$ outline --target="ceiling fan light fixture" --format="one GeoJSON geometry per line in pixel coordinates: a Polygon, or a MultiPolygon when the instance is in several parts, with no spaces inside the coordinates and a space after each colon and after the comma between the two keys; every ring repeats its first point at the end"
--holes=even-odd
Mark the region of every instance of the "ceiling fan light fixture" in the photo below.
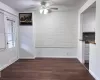
{"type": "Polygon", "coordinates": [[[49,10],[47,9],[40,9],[39,13],[40,11],[40,14],[48,14],[49,10]]]}
{"type": "Polygon", "coordinates": [[[47,2],[45,6],[47,7],[50,6],[49,2],[48,4],[47,2]]]}
{"type": "Polygon", "coordinates": [[[40,14],[42,14],[44,10],[42,9],[40,9],[40,14]]]}
{"type": "Polygon", "coordinates": [[[49,10],[48,12],[48,9],[44,9],[44,14],[48,14],[49,10]]]}

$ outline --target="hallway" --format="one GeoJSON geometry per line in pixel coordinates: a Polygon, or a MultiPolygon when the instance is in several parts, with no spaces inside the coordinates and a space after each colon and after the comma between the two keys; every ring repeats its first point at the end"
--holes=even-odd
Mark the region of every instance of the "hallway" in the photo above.
{"type": "Polygon", "coordinates": [[[82,66],[77,59],[63,59],[47,58],[37,58],[34,60],[19,60],[4,70],[2,72],[2,79],[0,79],[1,80],[94,80],[93,78],[86,69],[82,66]]]}

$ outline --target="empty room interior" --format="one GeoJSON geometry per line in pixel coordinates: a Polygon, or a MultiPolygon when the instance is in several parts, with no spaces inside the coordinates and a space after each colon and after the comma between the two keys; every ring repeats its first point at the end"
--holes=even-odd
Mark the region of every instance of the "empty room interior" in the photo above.
{"type": "Polygon", "coordinates": [[[0,80],[100,80],[100,27],[100,0],[0,0],[0,80]]]}

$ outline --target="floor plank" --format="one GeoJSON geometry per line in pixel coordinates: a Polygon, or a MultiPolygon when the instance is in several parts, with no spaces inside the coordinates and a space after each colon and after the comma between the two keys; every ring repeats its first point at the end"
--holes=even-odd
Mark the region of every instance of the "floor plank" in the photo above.
{"type": "Polygon", "coordinates": [[[34,60],[19,60],[4,70],[2,72],[2,78],[0,80],[95,80],[83,66],[79,62],[77,59],[62,59],[46,58],[38,58],[34,60]]]}

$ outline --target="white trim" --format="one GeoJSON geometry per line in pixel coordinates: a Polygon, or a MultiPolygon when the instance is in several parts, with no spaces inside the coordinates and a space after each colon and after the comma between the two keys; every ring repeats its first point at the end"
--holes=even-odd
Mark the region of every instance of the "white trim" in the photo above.
{"type": "Polygon", "coordinates": [[[87,9],[94,3],[97,1],[95,0],[88,0],[81,8],[79,11],[80,15],[82,13],[87,9]]]}
{"type": "Polygon", "coordinates": [[[95,79],[96,80],[100,80],[99,77],[97,77],[90,69],[89,72],[95,79]]]}
{"type": "Polygon", "coordinates": [[[77,58],[77,56],[38,56],[35,58],[77,58]]]}
{"type": "Polygon", "coordinates": [[[0,71],[4,70],[6,68],[18,60],[18,58],[16,57],[12,58],[14,59],[9,60],[9,62],[0,68],[0,71]]]}
{"type": "Polygon", "coordinates": [[[96,2],[96,0],[88,0],[80,9],[78,13],[78,44],[80,44],[77,46],[81,48],[79,49],[78,47],[78,57],[77,55],[78,60],[82,63],[84,63],[84,59],[81,57],[83,57],[83,53],[81,49],[80,53],[79,51],[82,47],[83,43],[82,45],[82,42],[79,41],[80,38],[81,40],[82,36],[80,34],[82,26],[82,22],[81,24],[82,18],[82,13],[89,8],[92,4],[96,2]]]}
{"type": "Polygon", "coordinates": [[[29,59],[42,58],[77,58],[77,56],[39,56],[35,57],[31,58],[33,57],[25,57],[27,58],[23,57],[18,58],[20,59],[29,59]]]}
{"type": "Polygon", "coordinates": [[[35,57],[21,57],[18,59],[35,59],[35,57]]]}
{"type": "Polygon", "coordinates": [[[0,3],[0,10],[2,10],[11,14],[18,16],[18,12],[12,8],[5,4],[1,2],[0,3]]]}

